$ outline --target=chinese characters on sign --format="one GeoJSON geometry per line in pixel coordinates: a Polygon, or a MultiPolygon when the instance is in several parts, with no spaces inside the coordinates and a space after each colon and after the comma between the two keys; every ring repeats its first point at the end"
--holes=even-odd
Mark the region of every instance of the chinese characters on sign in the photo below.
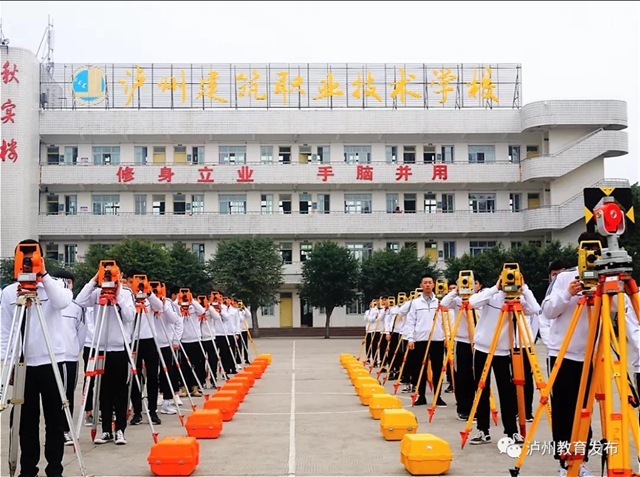
{"type": "MultiPolygon", "coordinates": [[[[448,166],[444,164],[433,164],[426,174],[422,171],[417,175],[412,171],[412,167],[408,165],[400,165],[395,167],[395,181],[409,182],[411,177],[415,175],[415,180],[423,182],[441,180],[448,181],[448,166]]],[[[374,166],[357,164],[355,168],[355,181],[374,182],[374,166]]],[[[254,169],[248,165],[242,165],[236,172],[235,183],[254,183],[254,169]]],[[[119,166],[116,172],[117,183],[128,183],[135,180],[135,168],[130,166],[119,166]]],[[[18,159],[15,151],[16,141],[8,142],[3,140],[0,150],[0,156],[4,160],[5,156],[11,160],[18,159]]],[[[157,183],[172,183],[175,173],[172,167],[163,166],[158,169],[157,183]]],[[[317,167],[317,176],[321,182],[329,182],[330,178],[335,177],[335,172],[332,165],[322,165],[317,167]]],[[[208,165],[197,169],[198,173],[197,183],[213,183],[213,168],[208,165]]],[[[347,178],[345,177],[340,179],[341,181],[347,178]]]]}
{"type": "Polygon", "coordinates": [[[617,442],[604,442],[592,440],[590,443],[579,441],[574,442],[573,447],[573,452],[571,452],[571,443],[567,441],[544,441],[542,442],[533,440],[530,444],[527,450],[527,455],[532,455],[535,453],[540,453],[543,455],[555,455],[556,452],[567,455],[592,456],[614,455],[618,453],[617,442]]]}
{"type": "MultiPolygon", "coordinates": [[[[346,108],[521,108],[520,64],[514,64],[265,64],[240,65],[236,64],[151,64],[113,65],[93,66],[62,65],[41,79],[41,92],[47,92],[61,84],[72,93],[73,97],[82,101],[74,103],[75,108],[91,107],[104,102],[107,108],[346,108]],[[63,75],[70,69],[77,72],[73,75],[63,75]]],[[[19,82],[17,66],[5,62],[2,68],[3,83],[19,82]]],[[[50,95],[49,109],[65,109],[71,106],[63,102],[61,95],[50,95]]]]}
{"type": "MultiPolygon", "coordinates": [[[[9,161],[14,163],[19,159],[18,149],[18,141],[14,138],[8,138],[2,137],[0,145],[0,161],[4,162],[9,161]]],[[[2,66],[2,81],[4,85],[10,85],[17,88],[20,83],[17,73],[19,72],[18,65],[10,63],[7,59],[2,66]]],[[[0,119],[2,124],[16,124],[16,114],[14,111],[18,106],[9,98],[1,104],[1,115],[0,119]]],[[[2,127],[2,133],[8,133],[9,137],[14,129],[11,126],[2,127]]]]}

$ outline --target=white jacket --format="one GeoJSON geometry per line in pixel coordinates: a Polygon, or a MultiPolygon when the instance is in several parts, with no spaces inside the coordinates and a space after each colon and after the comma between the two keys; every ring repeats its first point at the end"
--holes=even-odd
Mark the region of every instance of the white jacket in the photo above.
{"type": "Polygon", "coordinates": [[[94,333],[94,328],[93,307],[83,307],[84,313],[85,313],[86,333],[84,343],[84,347],[90,348],[94,333]]]}
{"type": "Polygon", "coordinates": [[[221,305],[222,328],[225,336],[232,336],[236,334],[236,328],[237,318],[235,314],[236,309],[232,306],[221,305]]]}
{"type": "MultiPolygon", "coordinates": [[[[103,331],[103,335],[98,349],[101,351],[125,351],[125,341],[118,323],[114,306],[107,306],[104,318],[103,331]]],[[[122,323],[127,341],[129,340],[135,315],[134,295],[131,289],[120,285],[117,292],[116,299],[116,303],[122,319],[122,323]]],[[[96,281],[92,279],[83,288],[76,298],[76,303],[83,307],[93,309],[93,324],[94,334],[100,331],[96,329],[98,314],[100,308],[99,299],[101,290],[97,285],[96,281]]]]}
{"type": "Polygon", "coordinates": [[[375,331],[380,331],[380,325],[378,322],[378,329],[376,329],[376,324],[378,321],[378,317],[380,310],[376,307],[367,310],[364,315],[365,326],[369,333],[373,333],[375,331]]]}
{"type": "Polygon", "coordinates": [[[207,318],[207,322],[202,324],[202,332],[203,338],[210,339],[209,327],[210,327],[215,336],[225,336],[225,329],[227,325],[225,324],[225,328],[223,328],[223,321],[224,319],[221,313],[218,312],[213,305],[210,305],[208,310],[206,314],[207,318]],[[207,323],[210,325],[207,327],[207,323]]]}
{"type": "Polygon", "coordinates": [[[406,340],[405,332],[407,324],[406,317],[409,311],[412,306],[412,300],[407,300],[400,306],[397,312],[398,318],[402,320],[401,327],[399,331],[403,335],[402,338],[404,340],[406,340]]]}
{"type": "Polygon", "coordinates": [[[391,306],[388,311],[385,318],[385,328],[384,326],[385,333],[390,333],[392,332],[397,333],[401,333],[403,325],[404,317],[397,315],[400,307],[396,306],[391,306]]]}
{"type": "Polygon", "coordinates": [[[182,319],[176,311],[171,301],[167,299],[164,303],[153,293],[149,296],[148,300],[151,307],[150,312],[152,316],[153,324],[156,334],[156,340],[160,348],[168,347],[179,343],[181,336],[183,327],[182,319]],[[175,328],[179,328],[179,336],[175,328]]]}
{"type": "Polygon", "coordinates": [[[201,340],[200,316],[206,314],[205,310],[196,299],[192,299],[191,303],[188,308],[187,316],[182,316],[178,300],[176,299],[174,303],[180,311],[180,316],[183,322],[183,330],[181,338],[181,343],[191,343],[199,341],[201,340]]]}
{"type": "MultiPolygon", "coordinates": [[[[73,294],[67,285],[65,280],[54,278],[47,274],[37,286],[37,295],[40,300],[47,329],[55,357],[57,362],[63,362],[65,357],[65,343],[62,311],[72,302],[73,294]]],[[[34,307],[28,307],[26,315],[29,326],[26,361],[27,366],[37,366],[50,364],[51,360],[39,319],[34,307]]],[[[8,338],[12,328],[13,317],[16,305],[18,283],[16,282],[4,288],[0,310],[0,355],[3,360],[9,345],[8,338]]],[[[17,333],[18,323],[13,324],[17,333]]]]}
{"type": "MultiPolygon", "coordinates": [[[[570,282],[574,280],[577,273],[575,268],[558,274],[551,286],[550,292],[543,302],[543,313],[551,322],[548,340],[548,355],[557,357],[565,337],[575,309],[582,293],[572,296],[567,290],[570,282]]],[[[635,372],[640,372],[640,326],[629,297],[625,295],[625,320],[627,341],[629,342],[628,354],[631,358],[635,372]]],[[[568,359],[580,362],[584,361],[589,325],[587,314],[588,307],[584,306],[565,356],[568,359]]],[[[611,302],[611,315],[615,314],[618,310],[618,299],[614,296],[611,302]]]]}
{"type": "MultiPolygon", "coordinates": [[[[505,302],[505,293],[494,286],[471,295],[469,302],[475,308],[480,308],[474,338],[474,349],[488,354],[497,327],[502,308],[505,302]]],[[[511,340],[509,334],[509,321],[513,322],[511,312],[504,320],[497,346],[494,354],[497,356],[506,356],[510,355],[511,347],[511,340]]],[[[526,284],[522,286],[522,293],[520,300],[525,316],[538,313],[540,308],[533,294],[526,284]]],[[[516,348],[518,343],[514,341],[516,348]]]]}
{"type": "MultiPolygon", "coordinates": [[[[138,319],[140,320],[139,329],[139,339],[150,339],[158,335],[158,331],[155,327],[153,311],[149,300],[145,299],[144,303],[146,311],[141,311],[138,319]]],[[[132,342],[137,339],[137,336],[134,336],[135,332],[135,319],[134,322],[134,330],[132,330],[132,342]]],[[[135,300],[134,305],[135,307],[135,300]]],[[[137,309],[136,314],[137,316],[137,309]]]]}
{"type": "Polygon", "coordinates": [[[244,309],[240,311],[241,320],[240,321],[240,331],[242,332],[246,332],[247,328],[251,328],[251,311],[247,308],[245,307],[244,309]],[[246,329],[245,324],[245,322],[247,327],[246,329]]]}
{"type": "Polygon", "coordinates": [[[409,342],[422,341],[428,341],[435,318],[436,322],[433,332],[432,341],[444,341],[444,332],[441,313],[436,318],[436,313],[438,309],[439,302],[433,293],[429,300],[423,295],[413,300],[406,319],[406,326],[403,332],[409,342]]]}
{"type": "Polygon", "coordinates": [[[72,303],[62,311],[65,342],[65,361],[70,362],[77,362],[82,348],[86,338],[87,328],[84,309],[76,303],[72,301],[72,303]]]}
{"type": "MultiPolygon", "coordinates": [[[[441,301],[441,305],[446,308],[449,308],[452,314],[451,327],[451,333],[454,329],[462,306],[462,299],[458,294],[457,290],[454,290],[446,295],[441,301]]],[[[469,325],[466,312],[463,311],[462,315],[460,315],[460,320],[454,341],[457,341],[469,344],[471,343],[469,325]]],[[[471,309],[472,315],[476,310],[471,309]]],[[[475,326],[471,330],[475,330],[475,326]]]]}

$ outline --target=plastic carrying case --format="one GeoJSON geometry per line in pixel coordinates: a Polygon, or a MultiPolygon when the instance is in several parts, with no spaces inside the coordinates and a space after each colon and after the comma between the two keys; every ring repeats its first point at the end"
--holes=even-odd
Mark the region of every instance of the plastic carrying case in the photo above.
{"type": "Polygon", "coordinates": [[[381,413],[380,424],[381,432],[384,438],[389,441],[400,441],[407,434],[416,434],[418,427],[418,423],[415,415],[410,411],[403,409],[386,409],[381,413]]]}
{"type": "Polygon", "coordinates": [[[400,460],[410,474],[415,475],[440,475],[445,473],[449,470],[453,455],[448,442],[432,434],[424,433],[426,434],[406,434],[401,441],[401,453],[400,460]]]}
{"type": "Polygon", "coordinates": [[[162,439],[157,443],[152,446],[148,458],[152,473],[157,476],[187,476],[191,475],[199,463],[199,444],[195,437],[177,437],[169,436],[162,439]]]}

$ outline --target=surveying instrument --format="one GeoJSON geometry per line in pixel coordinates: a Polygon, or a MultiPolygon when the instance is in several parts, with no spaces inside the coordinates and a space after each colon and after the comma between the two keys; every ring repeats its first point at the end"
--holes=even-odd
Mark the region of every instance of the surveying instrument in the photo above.
{"type": "MultiPolygon", "coordinates": [[[[586,305],[589,329],[585,350],[585,357],[577,400],[569,449],[561,454],[561,459],[567,462],[567,477],[577,477],[585,455],[589,430],[593,413],[594,400],[598,400],[603,438],[602,443],[607,452],[602,457],[603,473],[605,462],[608,476],[627,477],[640,475],[632,471],[630,431],[635,442],[636,452],[640,452],[638,422],[632,407],[633,396],[627,372],[628,365],[626,323],[626,302],[630,302],[636,317],[640,316],[638,288],[632,277],[632,259],[618,243],[618,239],[625,231],[625,214],[609,190],[602,189],[605,193],[592,212],[587,208],[587,225],[592,215],[595,220],[596,230],[600,235],[607,237],[608,247],[591,247],[592,243],[581,242],[579,252],[579,277],[583,288],[547,385],[543,391],[531,430],[532,437],[539,420],[540,408],[546,403],[577,325],[586,305]],[[617,305],[618,318],[618,336],[616,337],[611,315],[617,305]],[[613,380],[618,396],[614,396],[613,380]]],[[[512,477],[518,476],[531,442],[528,438],[514,468],[509,470],[512,477]]],[[[631,209],[626,214],[632,221],[633,213],[631,209]]],[[[585,192],[585,203],[588,195],[588,188],[585,192]]]]}
{"type": "Polygon", "coordinates": [[[504,322],[508,319],[508,333],[510,341],[513,382],[516,387],[518,418],[518,424],[521,436],[526,436],[526,421],[524,388],[525,382],[523,349],[528,356],[536,386],[540,390],[545,387],[545,383],[535,350],[533,337],[520,299],[522,295],[523,278],[518,263],[504,263],[500,278],[501,289],[505,296],[486,361],[479,382],[465,430],[460,432],[462,440],[461,449],[466,444],[481,397],[487,384],[492,362],[503,328],[504,322]]]}
{"type": "MultiPolygon", "coordinates": [[[[2,374],[0,385],[0,411],[7,409],[8,387],[13,383],[13,390],[11,399],[12,411],[9,444],[9,471],[11,477],[15,475],[17,467],[19,442],[19,433],[26,380],[29,337],[30,332],[36,329],[32,324],[34,308],[45,341],[60,398],[77,458],[80,471],[83,477],[87,475],[79,445],[77,433],[73,431],[73,423],[69,405],[55,355],[38,293],[38,285],[41,281],[44,262],[39,244],[19,244],[16,249],[14,268],[14,277],[18,283],[15,309],[7,342],[7,349],[3,357],[2,374]]],[[[5,299],[9,301],[9,296],[5,295],[5,299]]],[[[41,400],[39,394],[36,399],[41,400]]]]}
{"type": "MultiPolygon", "coordinates": [[[[116,296],[121,286],[120,281],[120,271],[115,261],[109,260],[104,260],[100,262],[96,285],[99,290],[92,291],[86,300],[93,306],[97,303],[99,307],[95,315],[94,332],[88,356],[87,370],[85,374],[85,383],[83,388],[81,412],[79,413],[77,427],[79,435],[86,406],[86,396],[92,377],[95,377],[94,406],[92,408],[100,412],[100,393],[108,351],[106,351],[110,325],[115,322],[118,327],[128,359],[131,374],[139,389],[142,389],[131,347],[128,342],[130,338],[125,330],[122,317],[116,296]],[[105,351],[100,351],[101,346],[105,351]]],[[[157,443],[157,433],[153,425],[146,400],[142,399],[143,411],[147,417],[154,442],[157,443]]],[[[91,429],[91,440],[95,439],[99,419],[94,419],[91,429]]],[[[110,421],[113,415],[109,413],[110,421]]]]}

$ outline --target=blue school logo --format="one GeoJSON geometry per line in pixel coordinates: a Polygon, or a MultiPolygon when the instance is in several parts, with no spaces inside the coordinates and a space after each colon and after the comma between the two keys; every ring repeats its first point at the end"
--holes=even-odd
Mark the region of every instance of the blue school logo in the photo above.
{"type": "Polygon", "coordinates": [[[72,90],[75,99],[86,103],[95,104],[100,102],[105,98],[106,88],[106,75],[103,69],[90,65],[77,68],[73,75],[72,90]]]}

